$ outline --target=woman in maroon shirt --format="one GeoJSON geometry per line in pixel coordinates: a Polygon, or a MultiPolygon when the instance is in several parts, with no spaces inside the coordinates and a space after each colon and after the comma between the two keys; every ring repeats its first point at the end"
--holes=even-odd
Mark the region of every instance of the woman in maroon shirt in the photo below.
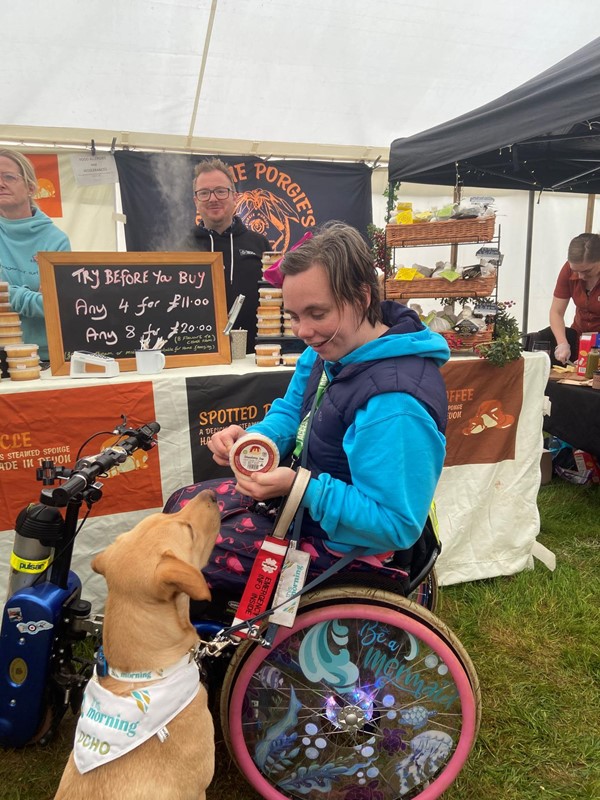
{"type": "Polygon", "coordinates": [[[600,235],[591,233],[583,233],[573,239],[568,247],[568,259],[559,273],[550,310],[550,327],[556,340],[556,347],[554,353],[556,360],[565,363],[571,357],[571,348],[564,318],[570,299],[574,302],[576,309],[575,317],[571,327],[578,336],[583,332],[600,331],[600,235]]]}

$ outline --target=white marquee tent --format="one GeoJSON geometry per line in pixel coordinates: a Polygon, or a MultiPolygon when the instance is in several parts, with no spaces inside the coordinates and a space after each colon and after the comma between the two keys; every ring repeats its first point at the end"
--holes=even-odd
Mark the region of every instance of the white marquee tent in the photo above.
{"type": "MultiPolygon", "coordinates": [[[[91,152],[92,139],[98,153],[106,154],[111,147],[189,153],[331,160],[363,161],[373,167],[374,221],[383,224],[389,145],[395,139],[412,135],[483,105],[540,73],[597,37],[600,29],[600,4],[582,0],[506,0],[496,3],[476,3],[468,0],[161,0],[0,0],[3,35],[0,86],[0,144],[31,152],[58,152],[64,217],[56,222],[68,233],[74,250],[112,250],[123,245],[118,184],[78,185],[73,174],[71,155],[91,152]]],[[[530,323],[543,326],[555,276],[561,266],[569,239],[584,228],[587,196],[544,195],[537,211],[532,268],[530,323]]],[[[500,281],[501,298],[522,300],[528,193],[504,190],[495,192],[505,258],[500,281]]],[[[451,189],[407,184],[401,187],[402,199],[411,199],[421,208],[451,200],[451,189]]],[[[529,511],[530,525],[519,534],[530,537],[536,526],[535,509],[529,511]]],[[[406,251],[407,262],[423,257],[422,251],[406,251]]],[[[471,259],[473,248],[464,247],[460,258],[471,259]]]]}
{"type": "MultiPolygon", "coordinates": [[[[113,212],[119,200],[114,186],[79,187],[70,174],[68,152],[81,148],[105,150],[109,147],[295,158],[357,160],[378,166],[373,174],[375,222],[383,222],[387,161],[390,141],[437,125],[490,101],[551,66],[597,36],[600,25],[600,6],[581,0],[507,0],[495,4],[440,0],[361,0],[102,0],[24,0],[18,4],[1,0],[4,37],[2,61],[0,143],[33,152],[49,147],[59,152],[64,205],[63,226],[76,250],[112,249],[119,244],[113,212]]],[[[534,241],[531,323],[543,324],[553,282],[563,260],[568,240],[584,228],[586,196],[545,196],[536,219],[540,233],[534,241]]],[[[527,198],[524,193],[496,191],[499,218],[502,224],[506,268],[500,282],[502,296],[520,301],[527,198]]],[[[406,184],[401,194],[423,206],[447,197],[448,190],[406,184]]]]}

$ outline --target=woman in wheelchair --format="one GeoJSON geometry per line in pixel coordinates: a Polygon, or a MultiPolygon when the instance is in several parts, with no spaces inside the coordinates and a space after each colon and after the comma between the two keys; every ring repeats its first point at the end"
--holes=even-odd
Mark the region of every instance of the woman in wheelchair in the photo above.
{"type": "MultiPolygon", "coordinates": [[[[290,314],[294,334],[307,343],[285,396],[275,401],[263,421],[246,430],[234,424],[215,434],[208,445],[218,465],[228,465],[231,446],[247,432],[261,432],[275,442],[283,459],[305,453],[305,465],[312,475],[301,503],[305,510],[300,547],[311,554],[310,573],[322,572],[342,554],[356,547],[366,547],[367,560],[352,565],[357,569],[373,569],[373,564],[391,562],[395,551],[411,549],[422,533],[445,457],[446,389],[439,368],[450,357],[445,339],[424,326],[413,311],[392,301],[382,302],[370,250],[358,232],[345,224],[333,223],[284,257],[281,268],[285,312],[290,314]],[[307,443],[303,438],[305,421],[317,397],[307,443]]],[[[247,512],[242,523],[238,515],[224,519],[222,532],[205,575],[212,589],[242,587],[256,554],[258,532],[266,527],[259,514],[247,512]]],[[[280,466],[270,472],[236,476],[237,483],[218,482],[218,490],[227,507],[248,506],[251,501],[267,501],[288,495],[296,474],[291,466],[280,466]]]]}
{"type": "MultiPolygon", "coordinates": [[[[457,637],[425,608],[404,598],[409,589],[429,571],[439,546],[429,513],[445,455],[446,392],[439,368],[450,356],[445,340],[423,326],[414,312],[394,302],[381,302],[370,250],[356,230],[334,222],[285,256],[280,267],[285,311],[290,315],[295,335],[307,343],[284,398],[276,399],[263,421],[247,429],[233,425],[214,435],[208,445],[217,464],[227,467],[231,448],[247,431],[269,436],[290,466],[209,482],[218,494],[222,513],[222,531],[205,573],[217,609],[242,593],[263,538],[273,530],[272,504],[294,494],[297,462],[307,485],[299,502],[304,512],[297,546],[310,554],[309,579],[326,571],[346,553],[362,547],[361,555],[335,576],[336,582],[304,594],[296,620],[278,628],[270,649],[246,639],[218,677],[222,728],[230,751],[246,778],[265,799],[318,800],[333,793],[341,800],[360,798],[433,800],[446,790],[464,763],[475,738],[479,715],[478,678],[457,637]],[[394,590],[378,581],[381,573],[394,579],[394,590]]],[[[169,500],[165,511],[174,511],[208,483],[179,489],[169,500]]]]}

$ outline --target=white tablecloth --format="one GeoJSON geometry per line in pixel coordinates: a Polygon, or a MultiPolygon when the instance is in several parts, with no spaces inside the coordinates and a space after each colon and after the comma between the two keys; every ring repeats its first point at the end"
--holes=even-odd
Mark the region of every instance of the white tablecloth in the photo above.
{"type": "MultiPolygon", "coordinates": [[[[436,494],[437,507],[444,550],[438,562],[438,577],[445,584],[516,573],[532,564],[532,551],[540,528],[536,501],[540,480],[540,459],[542,447],[542,420],[544,393],[548,375],[548,358],[542,353],[526,353],[524,358],[523,401],[517,425],[514,458],[490,464],[473,464],[445,467],[436,494]]],[[[64,391],[64,413],[69,414],[69,390],[86,386],[129,384],[139,382],[151,383],[157,420],[161,423],[159,451],[162,494],[162,503],[176,489],[193,481],[192,457],[190,443],[187,379],[200,377],[210,382],[212,377],[274,374],[272,369],[257,369],[251,356],[230,365],[166,370],[154,376],[139,376],[135,373],[124,373],[111,379],[54,377],[32,382],[1,381],[0,386],[0,405],[3,398],[17,400],[20,393],[39,394],[39,415],[45,415],[44,393],[50,390],[64,391]]],[[[93,602],[98,611],[106,596],[104,580],[89,569],[91,559],[120,533],[130,528],[150,512],[160,510],[161,504],[151,508],[93,517],[85,525],[75,544],[73,567],[83,581],[85,598],[93,602]]],[[[8,529],[0,532],[0,597],[5,596],[14,531],[8,529]]],[[[36,484],[28,502],[37,502],[40,484],[36,484]]],[[[96,430],[91,408],[89,434],[96,430]]],[[[468,362],[476,372],[481,361],[474,359],[468,362]]],[[[10,420],[2,420],[1,429],[10,429],[10,420]]],[[[60,418],[47,422],[60,427],[60,418]]],[[[276,368],[280,372],[290,374],[289,368],[276,368]]]]}

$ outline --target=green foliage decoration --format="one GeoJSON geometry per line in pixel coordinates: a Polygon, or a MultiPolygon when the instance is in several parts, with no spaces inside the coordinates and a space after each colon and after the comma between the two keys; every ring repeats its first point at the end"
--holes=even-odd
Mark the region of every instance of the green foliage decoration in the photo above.
{"type": "Polygon", "coordinates": [[[522,344],[522,336],[516,319],[509,313],[509,309],[515,305],[513,301],[498,302],[498,312],[495,318],[494,337],[492,341],[478,345],[474,350],[479,357],[487,360],[496,366],[501,367],[520,358],[523,349],[522,344]]]}
{"type": "Polygon", "coordinates": [[[393,277],[393,271],[391,261],[391,248],[386,246],[386,238],[384,229],[373,224],[367,225],[367,232],[371,243],[371,247],[374,261],[374,266],[382,271],[386,278],[393,277]]]}

